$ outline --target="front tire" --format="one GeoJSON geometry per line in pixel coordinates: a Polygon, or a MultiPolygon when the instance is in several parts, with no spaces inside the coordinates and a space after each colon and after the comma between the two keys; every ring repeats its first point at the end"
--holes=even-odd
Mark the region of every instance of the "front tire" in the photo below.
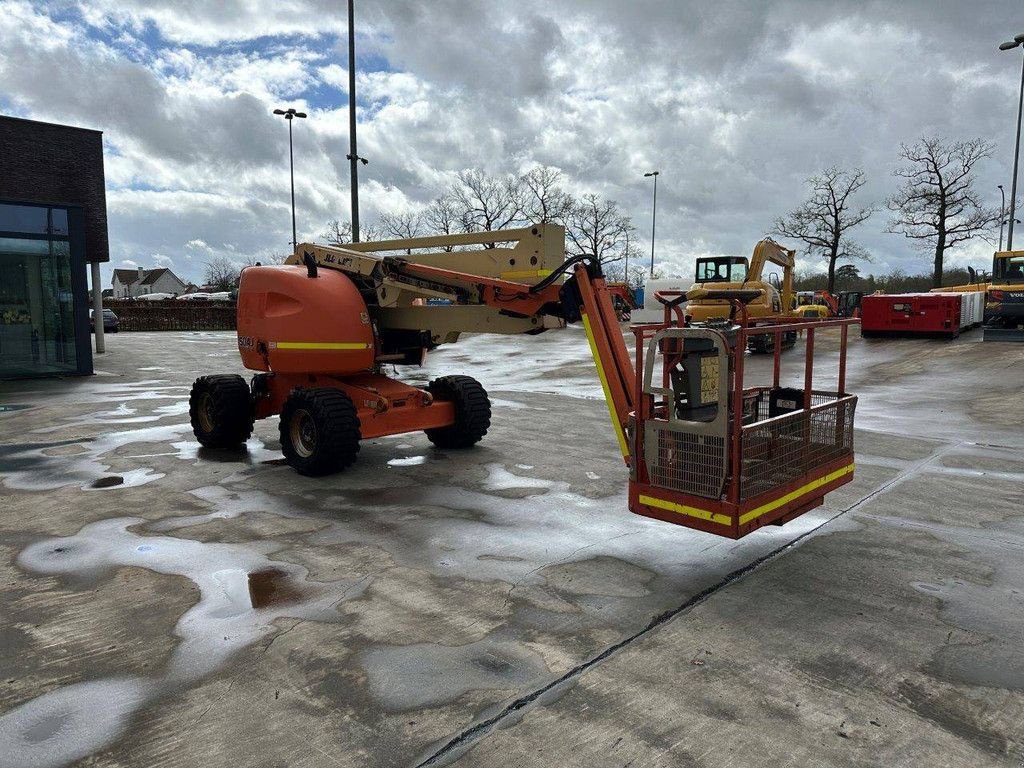
{"type": "Polygon", "coordinates": [[[212,375],[201,377],[194,381],[189,400],[189,412],[194,435],[203,447],[224,450],[240,447],[251,435],[254,422],[254,412],[249,388],[243,377],[236,375],[212,375]]]}
{"type": "Polygon", "coordinates": [[[433,380],[429,385],[429,391],[436,400],[453,402],[455,409],[455,423],[446,427],[425,430],[426,436],[438,448],[457,449],[468,448],[479,442],[487,432],[490,426],[491,410],[489,399],[485,390],[479,382],[469,376],[446,376],[433,380]]]}
{"type": "Polygon", "coordinates": [[[350,398],[341,390],[329,388],[308,389],[296,388],[289,396],[281,412],[280,435],[282,450],[287,461],[298,473],[309,476],[321,476],[340,471],[355,462],[359,450],[360,424],[355,406],[350,398]]]}

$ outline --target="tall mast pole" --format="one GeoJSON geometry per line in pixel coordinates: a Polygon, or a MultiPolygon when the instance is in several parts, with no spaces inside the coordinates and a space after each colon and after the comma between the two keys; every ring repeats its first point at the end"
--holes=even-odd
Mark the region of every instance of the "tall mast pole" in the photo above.
{"type": "Polygon", "coordinates": [[[349,107],[350,129],[350,151],[349,155],[351,174],[351,213],[352,235],[354,244],[360,242],[359,208],[358,195],[358,162],[356,130],[356,71],[354,17],[354,0],[348,0],[349,52],[349,107]]]}

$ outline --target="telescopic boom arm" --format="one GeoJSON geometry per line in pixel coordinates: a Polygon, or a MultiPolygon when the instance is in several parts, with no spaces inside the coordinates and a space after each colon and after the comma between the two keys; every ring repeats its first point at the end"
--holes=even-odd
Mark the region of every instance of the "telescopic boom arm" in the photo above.
{"type": "Polygon", "coordinates": [[[338,247],[302,243],[287,263],[309,263],[346,273],[359,286],[381,330],[420,330],[428,334],[431,346],[455,341],[462,332],[483,332],[508,334],[535,333],[580,321],[584,326],[610,412],[620,452],[628,462],[629,452],[625,431],[633,404],[635,374],[608,288],[596,258],[581,255],[564,261],[564,228],[556,225],[541,225],[526,229],[397,240],[338,247]],[[490,248],[422,254],[414,251],[425,248],[451,248],[472,245],[496,246],[490,248]],[[403,255],[378,255],[403,250],[403,255]],[[514,241],[513,248],[496,247],[514,241]]]}

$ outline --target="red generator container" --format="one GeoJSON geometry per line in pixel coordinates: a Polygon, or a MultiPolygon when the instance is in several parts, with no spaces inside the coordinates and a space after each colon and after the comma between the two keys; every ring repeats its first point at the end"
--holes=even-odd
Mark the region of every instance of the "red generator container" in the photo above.
{"type": "Polygon", "coordinates": [[[962,297],[958,294],[914,293],[893,295],[867,295],[863,297],[861,308],[861,336],[866,337],[890,335],[919,335],[957,337],[961,329],[961,311],[962,297]]]}

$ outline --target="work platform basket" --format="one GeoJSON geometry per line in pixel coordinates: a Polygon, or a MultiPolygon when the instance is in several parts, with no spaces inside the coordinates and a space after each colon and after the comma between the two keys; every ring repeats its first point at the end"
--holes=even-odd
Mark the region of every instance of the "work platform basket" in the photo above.
{"type": "Polygon", "coordinates": [[[737,539],[766,524],[782,524],[822,504],[825,494],[852,480],[854,467],[854,417],[857,398],[845,391],[847,332],[853,319],[770,322],[752,328],[725,323],[717,327],[675,327],[668,323],[636,326],[637,406],[628,430],[631,452],[630,508],[633,512],[737,539]],[[814,388],[814,351],[816,335],[832,331],[839,345],[834,389],[814,388]],[[774,354],[753,362],[764,370],[770,385],[744,386],[749,336],[772,334],[774,354]],[[783,339],[795,333],[802,337],[787,357],[797,357],[803,344],[803,386],[784,386],[782,374],[783,339]]]}

